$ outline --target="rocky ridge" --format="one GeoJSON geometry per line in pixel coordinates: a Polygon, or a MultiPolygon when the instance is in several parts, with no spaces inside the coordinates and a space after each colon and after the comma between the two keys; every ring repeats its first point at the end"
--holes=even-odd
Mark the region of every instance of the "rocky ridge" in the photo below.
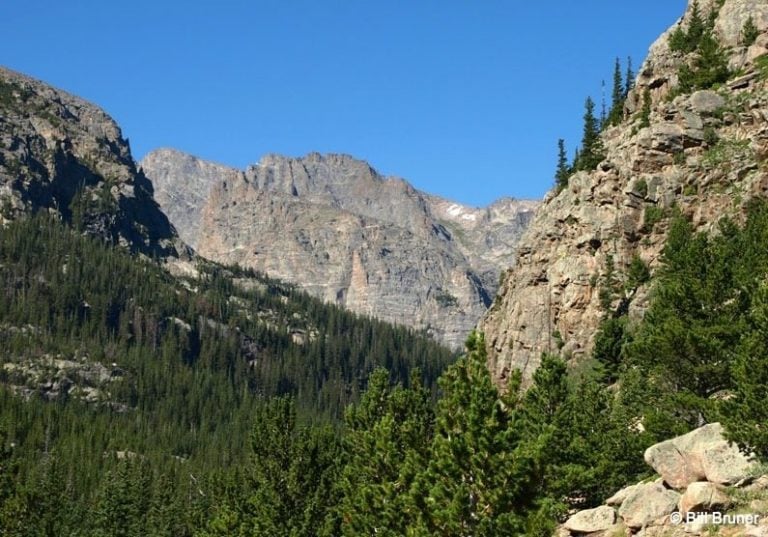
{"type": "Polygon", "coordinates": [[[573,513],[557,532],[558,537],[569,537],[581,535],[608,536],[636,535],[646,537],[656,536],[719,535],[762,537],[768,534],[768,475],[760,476],[762,468],[724,438],[722,425],[714,422],[676,438],[652,446],[645,451],[645,460],[659,476],[624,488],[605,501],[605,505],[573,513]]]}
{"type": "Polygon", "coordinates": [[[84,231],[150,256],[175,256],[186,251],[169,222],[153,200],[152,184],[136,169],[128,144],[114,120],[97,107],[79,98],[11,70],[0,67],[0,224],[29,213],[43,211],[69,222],[84,231]]]}
{"type": "MultiPolygon", "coordinates": [[[[613,263],[620,278],[636,255],[654,270],[664,244],[668,218],[675,209],[689,217],[697,229],[712,229],[722,215],[739,215],[750,197],[768,192],[768,69],[768,4],[758,0],[726,0],[719,9],[714,31],[727,51],[731,68],[739,71],[721,88],[674,96],[678,81],[678,68],[685,56],[669,49],[669,38],[676,25],[688,23],[693,4],[692,0],[684,17],[654,43],[628,98],[624,123],[602,132],[606,158],[595,171],[575,173],[564,190],[548,194],[518,245],[518,257],[506,274],[496,300],[478,326],[486,335],[490,367],[497,382],[503,385],[513,369],[520,369],[528,382],[539,363],[542,352],[560,350],[566,357],[577,358],[590,354],[594,336],[605,311],[598,296],[613,263]],[[740,44],[741,31],[750,14],[761,34],[749,48],[740,44]],[[646,90],[652,99],[648,126],[642,126],[642,104],[646,90]]],[[[631,320],[640,318],[647,305],[647,285],[613,301],[610,308],[628,307],[631,320]]],[[[699,1],[699,8],[705,14],[721,5],[714,1],[699,1]]]]}
{"type": "Polygon", "coordinates": [[[158,201],[183,238],[203,256],[219,262],[240,264],[299,285],[312,294],[360,313],[426,330],[447,344],[458,347],[489,304],[498,284],[498,273],[514,258],[517,239],[532,216],[536,202],[504,199],[485,209],[474,209],[420,192],[400,178],[385,178],[364,162],[345,155],[322,155],[314,153],[298,159],[269,154],[244,171],[210,163],[166,148],[149,153],[140,166],[154,184],[158,201]]]}

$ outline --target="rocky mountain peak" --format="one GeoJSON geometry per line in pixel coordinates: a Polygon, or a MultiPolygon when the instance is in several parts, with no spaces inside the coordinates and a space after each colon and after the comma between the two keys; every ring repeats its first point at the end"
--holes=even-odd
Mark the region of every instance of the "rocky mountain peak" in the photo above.
{"type": "Polygon", "coordinates": [[[636,258],[652,270],[657,269],[671,215],[679,213],[689,218],[697,230],[712,230],[724,215],[740,216],[749,198],[768,193],[768,169],[764,164],[768,149],[768,3],[756,0],[732,0],[707,2],[699,0],[698,7],[705,20],[712,8],[719,9],[713,25],[731,72],[726,82],[682,92],[679,77],[681,65],[694,60],[698,52],[673,51],[668,43],[675,29],[689,22],[694,4],[652,47],[627,101],[625,119],[619,126],[606,128],[601,135],[606,157],[594,171],[575,173],[564,190],[549,192],[518,245],[518,257],[505,276],[495,302],[479,324],[489,346],[489,366],[502,386],[513,369],[521,369],[525,380],[529,382],[544,352],[558,352],[575,361],[589,357],[597,330],[604,317],[627,311],[631,320],[638,321],[647,307],[648,283],[628,290],[628,269],[636,258]],[[759,32],[751,45],[740,44],[740,34],[750,15],[759,32]],[[653,97],[645,112],[642,105],[645,93],[653,97]]]}
{"type": "Polygon", "coordinates": [[[514,258],[517,240],[533,214],[536,202],[506,200],[486,209],[476,209],[421,192],[402,179],[384,177],[364,161],[345,155],[312,153],[299,159],[269,154],[243,172],[205,162],[188,155],[162,150],[146,156],[141,165],[155,185],[159,202],[186,241],[211,260],[241,264],[297,284],[317,296],[366,314],[428,331],[446,343],[458,348],[488,305],[498,284],[498,272],[514,258]]]}
{"type": "Polygon", "coordinates": [[[5,68],[0,68],[0,199],[0,224],[20,215],[43,210],[57,217],[71,222],[84,231],[147,254],[160,256],[175,255],[183,247],[177,240],[174,230],[153,199],[152,184],[136,168],[128,145],[115,121],[95,105],[29,77],[5,68]]]}

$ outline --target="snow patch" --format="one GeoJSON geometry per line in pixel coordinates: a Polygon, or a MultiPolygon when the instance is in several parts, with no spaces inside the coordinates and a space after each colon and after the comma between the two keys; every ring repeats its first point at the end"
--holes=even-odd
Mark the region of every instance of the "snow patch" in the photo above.
{"type": "Polygon", "coordinates": [[[473,213],[466,212],[466,208],[460,205],[456,204],[451,204],[447,210],[448,215],[454,218],[458,218],[469,221],[474,221],[477,219],[477,215],[473,213]]]}

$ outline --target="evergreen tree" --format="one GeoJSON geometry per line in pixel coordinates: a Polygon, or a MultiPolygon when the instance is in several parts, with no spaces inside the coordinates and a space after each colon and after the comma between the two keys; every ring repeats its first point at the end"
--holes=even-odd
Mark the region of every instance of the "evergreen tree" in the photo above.
{"type": "Polygon", "coordinates": [[[724,413],[724,424],[729,434],[730,439],[735,441],[748,453],[754,453],[764,460],[768,460],[768,430],[765,426],[768,422],[768,355],[765,350],[768,346],[768,287],[763,285],[755,297],[753,306],[749,316],[750,329],[746,332],[733,362],[732,369],[735,384],[735,398],[726,402],[724,413]]]}
{"type": "Polygon", "coordinates": [[[594,114],[594,102],[589,96],[585,102],[584,124],[582,141],[577,163],[575,161],[575,168],[578,170],[594,170],[600,162],[604,159],[602,143],[600,138],[598,121],[594,114]]]}
{"type": "Polygon", "coordinates": [[[568,181],[572,172],[568,163],[564,140],[559,138],[557,143],[558,151],[557,166],[555,176],[555,186],[558,191],[560,191],[567,187],[568,181]]]}
{"type": "Polygon", "coordinates": [[[259,408],[252,437],[252,460],[247,473],[244,490],[239,493],[243,498],[236,502],[236,510],[225,503],[206,528],[205,536],[226,535],[247,535],[260,536],[287,535],[299,537],[316,535],[329,509],[335,503],[331,488],[336,476],[338,460],[338,448],[333,434],[329,429],[298,425],[294,401],[288,398],[274,398],[259,408]]]}
{"type": "Polygon", "coordinates": [[[752,15],[750,15],[744,25],[742,29],[741,42],[743,46],[750,46],[755,43],[760,33],[754,22],[752,15]]]}
{"type": "Polygon", "coordinates": [[[698,47],[701,39],[707,31],[707,25],[701,15],[698,2],[694,1],[692,6],[687,28],[684,29],[680,24],[670,36],[669,44],[671,50],[686,53],[694,52],[698,47]]]}
{"type": "Polygon", "coordinates": [[[391,387],[388,371],[379,368],[370,377],[368,387],[360,402],[348,410],[344,438],[345,466],[337,485],[341,497],[338,513],[340,531],[326,533],[334,535],[366,535],[401,536],[418,517],[407,495],[417,473],[427,465],[428,450],[433,424],[429,394],[423,387],[415,371],[409,388],[391,387]]]}
{"type": "Polygon", "coordinates": [[[4,536],[13,537],[25,535],[24,531],[27,520],[26,502],[19,489],[18,480],[18,461],[15,456],[14,449],[9,443],[6,431],[0,425],[0,535],[4,536]]]}
{"type": "Polygon", "coordinates": [[[711,32],[707,32],[699,38],[697,52],[690,66],[686,63],[681,66],[678,73],[679,83],[679,90],[685,93],[698,89],[707,89],[716,84],[724,82],[729,78],[730,72],[726,55],[715,36],[711,32]]]}
{"type": "Polygon", "coordinates": [[[610,112],[608,118],[609,125],[618,125],[623,120],[623,110],[626,93],[624,83],[622,79],[622,71],[620,61],[616,57],[613,78],[613,83],[610,112]]]}
{"type": "Polygon", "coordinates": [[[467,355],[447,370],[440,380],[444,395],[438,404],[435,435],[431,446],[428,466],[417,479],[412,491],[412,500],[422,515],[412,533],[416,535],[488,536],[518,535],[525,532],[526,515],[533,500],[531,473],[533,455],[520,449],[520,436],[510,425],[510,417],[517,391],[514,387],[506,404],[502,401],[486,366],[485,344],[482,336],[474,333],[467,340],[467,355]]]}
{"type": "Polygon", "coordinates": [[[626,100],[630,91],[634,88],[635,78],[635,74],[633,70],[632,62],[632,58],[628,56],[627,61],[627,65],[625,77],[625,82],[623,94],[623,98],[626,100]]]}

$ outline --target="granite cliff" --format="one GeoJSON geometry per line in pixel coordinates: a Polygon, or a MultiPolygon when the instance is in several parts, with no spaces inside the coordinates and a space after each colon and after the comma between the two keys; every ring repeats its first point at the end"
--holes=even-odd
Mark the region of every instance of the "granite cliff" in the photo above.
{"type": "Polygon", "coordinates": [[[364,162],[345,155],[311,154],[299,159],[270,155],[243,171],[211,163],[173,150],[163,149],[148,154],[140,166],[154,184],[156,198],[185,241],[208,259],[251,267],[275,277],[298,284],[312,294],[358,312],[426,330],[447,344],[458,347],[488,306],[497,288],[499,271],[514,259],[517,240],[532,216],[537,202],[503,199],[484,209],[475,209],[420,192],[402,179],[383,177],[364,162]]]}
{"type": "Polygon", "coordinates": [[[21,74],[0,67],[0,225],[26,213],[45,211],[76,226],[84,231],[150,256],[174,256],[186,250],[167,219],[153,199],[152,184],[137,169],[131,156],[129,146],[116,123],[99,108],[77,97],[21,74]]]}
{"type": "Polygon", "coordinates": [[[560,350],[565,356],[576,360],[591,353],[594,335],[603,316],[627,307],[631,319],[640,317],[647,305],[648,284],[614,298],[607,308],[601,304],[600,292],[611,278],[626,281],[627,268],[636,256],[654,270],[664,244],[669,216],[677,210],[689,217],[697,229],[714,229],[721,215],[739,216],[750,198],[768,191],[768,4],[761,0],[691,1],[683,18],[654,42],[626,102],[624,122],[602,133],[606,157],[594,172],[577,172],[562,191],[552,191],[546,197],[519,243],[517,260],[507,272],[495,302],[478,325],[486,333],[490,367],[497,381],[502,384],[512,370],[520,368],[528,381],[540,362],[542,352],[560,350]],[[677,27],[689,24],[695,3],[703,17],[713,12],[714,32],[723,48],[732,73],[728,81],[705,90],[683,92],[679,75],[682,62],[691,62],[692,55],[671,49],[669,40],[677,27]],[[752,44],[744,44],[742,32],[750,16],[758,32],[752,44]]]}

